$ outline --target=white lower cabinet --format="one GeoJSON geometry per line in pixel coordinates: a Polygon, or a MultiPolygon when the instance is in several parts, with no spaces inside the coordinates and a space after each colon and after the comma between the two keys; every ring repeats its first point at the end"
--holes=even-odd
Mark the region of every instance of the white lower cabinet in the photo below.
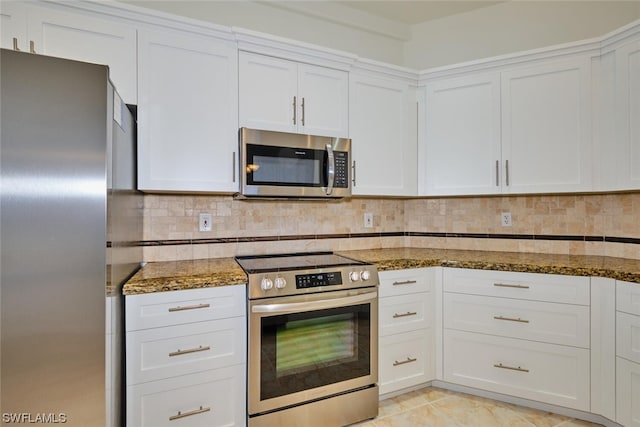
{"type": "Polygon", "coordinates": [[[640,427],[640,284],[617,281],[616,288],[616,421],[627,427],[640,427]]]}
{"type": "Polygon", "coordinates": [[[228,367],[127,387],[127,407],[136,409],[130,410],[126,424],[131,427],[198,426],[209,427],[245,425],[245,390],[244,383],[238,379],[244,378],[245,365],[237,365],[228,367]]]}
{"type": "Polygon", "coordinates": [[[437,268],[403,270],[380,272],[379,329],[379,390],[382,395],[429,382],[435,378],[435,337],[434,333],[435,317],[434,286],[437,268]]]}
{"type": "Polygon", "coordinates": [[[127,427],[192,426],[246,426],[246,293],[244,286],[227,286],[223,287],[127,296],[125,300],[127,427]]]}
{"type": "Polygon", "coordinates": [[[589,304],[590,278],[541,274],[446,268],[443,274],[444,301],[443,310],[443,379],[448,382],[590,412],[590,309],[589,304]]]}
{"type": "Polygon", "coordinates": [[[589,369],[589,350],[585,349],[482,334],[451,330],[446,330],[444,346],[445,350],[444,375],[445,381],[505,394],[581,410],[589,411],[589,369]]]}

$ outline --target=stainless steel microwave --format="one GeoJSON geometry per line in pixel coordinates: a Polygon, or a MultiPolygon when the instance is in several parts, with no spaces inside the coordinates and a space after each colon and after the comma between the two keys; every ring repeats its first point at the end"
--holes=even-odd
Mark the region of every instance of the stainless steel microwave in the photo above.
{"type": "Polygon", "coordinates": [[[350,175],[351,155],[351,140],[346,138],[336,138],[241,128],[239,133],[240,149],[240,174],[241,180],[240,197],[289,198],[341,198],[351,196],[351,179],[350,175]]]}

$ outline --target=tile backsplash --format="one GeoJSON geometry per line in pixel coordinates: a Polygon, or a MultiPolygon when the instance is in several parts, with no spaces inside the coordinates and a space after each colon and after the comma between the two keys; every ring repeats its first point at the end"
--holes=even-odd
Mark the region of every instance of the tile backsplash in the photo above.
{"type": "Polygon", "coordinates": [[[354,198],[337,201],[235,201],[231,196],[167,195],[144,195],[144,259],[150,261],[233,256],[237,254],[321,250],[337,250],[408,246],[604,255],[640,259],[640,193],[617,194],[472,197],[405,199],[375,198],[354,198]],[[198,232],[198,215],[209,212],[212,216],[212,232],[198,232]],[[500,216],[501,212],[511,212],[513,226],[501,227],[500,216]],[[373,213],[373,228],[364,228],[364,212],[373,213]]]}

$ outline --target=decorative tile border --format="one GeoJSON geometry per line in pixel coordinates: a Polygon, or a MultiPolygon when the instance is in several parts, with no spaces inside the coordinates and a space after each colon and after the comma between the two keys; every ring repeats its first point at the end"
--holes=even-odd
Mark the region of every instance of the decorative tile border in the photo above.
{"type": "Polygon", "coordinates": [[[264,242],[331,239],[364,238],[396,237],[403,237],[407,236],[420,237],[461,238],[488,239],[498,239],[544,241],[589,242],[604,242],[640,245],[640,238],[635,238],[608,236],[551,235],[514,234],[468,233],[428,232],[381,232],[377,233],[350,233],[307,235],[283,235],[215,238],[168,240],[151,240],[139,242],[139,246],[151,247],[158,246],[192,245],[211,244],[264,242]]]}

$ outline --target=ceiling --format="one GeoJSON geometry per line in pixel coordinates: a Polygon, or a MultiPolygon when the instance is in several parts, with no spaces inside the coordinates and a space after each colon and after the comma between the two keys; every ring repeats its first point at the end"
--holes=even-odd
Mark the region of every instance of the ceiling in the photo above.
{"type": "Polygon", "coordinates": [[[478,1],[474,0],[470,1],[454,0],[414,0],[410,1],[404,0],[344,0],[335,2],[347,6],[369,14],[410,25],[417,24],[423,22],[473,10],[503,2],[501,1],[478,1]]]}

